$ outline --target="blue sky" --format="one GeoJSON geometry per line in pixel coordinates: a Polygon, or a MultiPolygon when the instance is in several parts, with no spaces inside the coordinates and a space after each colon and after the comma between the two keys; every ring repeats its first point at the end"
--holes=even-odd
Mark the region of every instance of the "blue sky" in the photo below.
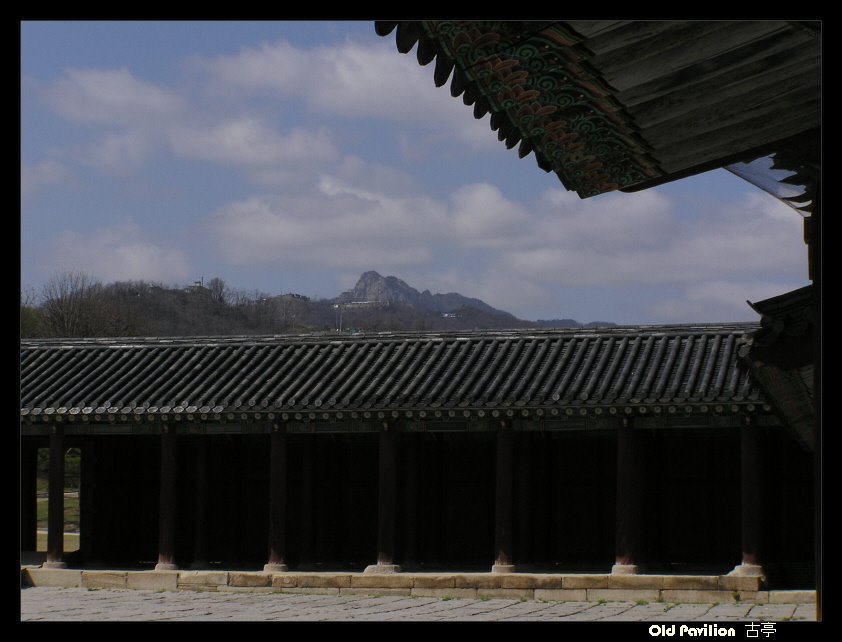
{"type": "Polygon", "coordinates": [[[24,22],[21,26],[21,287],[38,289],[53,273],[80,269],[104,281],[142,279],[177,285],[218,276],[233,287],[277,294],[293,291],[316,297],[332,297],[351,286],[369,268],[434,292],[461,292],[526,319],[568,318],[635,324],[756,320],[747,303],[808,284],[801,218],[793,209],[722,169],[635,194],[614,193],[582,200],[536,166],[533,155],[521,160],[463,103],[432,83],[433,65],[419,67],[414,54],[398,54],[392,37],[378,38],[371,22],[24,22]]]}

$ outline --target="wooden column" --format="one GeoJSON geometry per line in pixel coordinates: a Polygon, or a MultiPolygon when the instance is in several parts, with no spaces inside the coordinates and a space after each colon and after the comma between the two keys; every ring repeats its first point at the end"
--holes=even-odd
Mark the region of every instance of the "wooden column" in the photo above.
{"type": "Polygon", "coordinates": [[[297,568],[304,569],[312,566],[314,561],[314,527],[315,515],[318,509],[315,503],[314,489],[316,468],[315,451],[315,442],[313,437],[306,436],[302,445],[301,463],[302,467],[301,508],[299,520],[300,531],[300,558],[297,568]]]}
{"type": "Polygon", "coordinates": [[[422,454],[419,450],[422,446],[420,434],[404,433],[403,440],[405,449],[406,475],[404,505],[405,509],[404,548],[402,567],[407,568],[418,568],[419,513],[421,506],[420,496],[421,490],[421,460],[422,454]]]}
{"type": "Polygon", "coordinates": [[[822,512],[823,496],[822,445],[823,433],[821,393],[822,389],[821,380],[823,354],[822,345],[822,219],[822,182],[818,179],[815,190],[815,198],[809,220],[808,254],[809,277],[813,282],[813,374],[814,432],[814,464],[813,468],[814,496],[814,550],[816,593],[816,614],[818,622],[822,620],[823,591],[822,574],[822,512]]]}
{"type": "Polygon", "coordinates": [[[497,434],[495,501],[495,560],[491,570],[495,573],[509,573],[515,570],[512,553],[513,533],[513,432],[510,424],[504,420],[500,422],[497,434]]]}
{"type": "Polygon", "coordinates": [[[20,475],[21,493],[20,522],[20,545],[21,551],[35,551],[37,547],[37,446],[21,445],[21,466],[20,475]]]}
{"type": "Polygon", "coordinates": [[[264,571],[271,572],[285,572],[289,569],[285,562],[286,546],[286,524],[287,478],[286,429],[284,424],[272,424],[270,436],[270,494],[269,521],[269,546],[268,561],[264,567],[264,571]]]}
{"type": "Polygon", "coordinates": [[[537,497],[534,495],[531,483],[532,470],[535,465],[532,454],[533,450],[532,446],[534,434],[523,432],[517,438],[516,494],[518,499],[515,513],[515,523],[516,533],[515,546],[518,553],[518,558],[522,571],[524,563],[534,563],[534,552],[532,542],[534,530],[533,519],[533,512],[537,497]]]}
{"type": "Polygon", "coordinates": [[[161,443],[161,461],[159,507],[159,549],[158,562],[154,570],[174,570],[178,568],[175,562],[175,539],[177,496],[177,455],[176,426],[164,424],[162,428],[161,443]]]}
{"type": "Polygon", "coordinates": [[[639,553],[641,549],[643,496],[643,469],[641,440],[630,418],[621,418],[617,433],[617,475],[615,563],[612,569],[612,574],[633,574],[638,572],[637,562],[639,553]]]}
{"type": "Polygon", "coordinates": [[[208,451],[209,447],[207,435],[199,435],[196,450],[196,476],[194,553],[191,568],[199,570],[208,568],[207,551],[207,513],[208,491],[208,451]]]}
{"type": "Polygon", "coordinates": [[[63,425],[53,425],[49,443],[48,518],[48,536],[46,561],[43,565],[44,568],[67,568],[63,558],[64,520],[64,482],[65,470],[63,425]]]}
{"type": "Polygon", "coordinates": [[[762,528],[762,493],[760,435],[752,417],[747,416],[741,430],[741,547],[742,551],[741,562],[731,573],[736,575],[763,576],[763,570],[760,564],[760,544],[762,528]]]}
{"type": "Polygon", "coordinates": [[[365,569],[365,573],[388,573],[401,571],[400,567],[394,563],[395,540],[395,528],[397,467],[396,462],[396,437],[394,426],[384,421],[379,440],[379,493],[378,516],[378,549],[377,564],[369,566],[365,569]]]}
{"type": "Polygon", "coordinates": [[[95,480],[97,442],[95,437],[89,437],[84,440],[81,451],[80,490],[79,502],[80,506],[80,549],[82,557],[86,565],[90,565],[93,561],[95,546],[94,512],[95,508],[94,494],[96,490],[96,478],[95,480]]]}

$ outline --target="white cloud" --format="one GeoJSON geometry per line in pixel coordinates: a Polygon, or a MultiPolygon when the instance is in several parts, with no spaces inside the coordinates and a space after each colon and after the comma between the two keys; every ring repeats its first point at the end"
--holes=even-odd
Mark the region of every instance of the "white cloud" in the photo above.
{"type": "Polygon", "coordinates": [[[533,220],[522,205],[507,200],[496,186],[483,183],[463,186],[459,188],[451,195],[453,231],[465,246],[496,247],[510,246],[519,238],[529,235],[533,220]]]}
{"type": "Polygon", "coordinates": [[[395,198],[353,187],[331,177],[323,177],[316,192],[303,196],[256,197],[227,205],[211,217],[210,228],[221,253],[233,264],[288,264],[339,267],[347,269],[368,269],[373,263],[388,268],[429,262],[431,255],[430,243],[441,240],[439,231],[446,220],[444,207],[427,198],[395,198]]]}
{"type": "Polygon", "coordinates": [[[30,196],[43,185],[58,183],[62,182],[68,175],[67,168],[61,163],[52,159],[41,162],[35,165],[22,165],[21,170],[21,194],[22,198],[26,198],[30,196]]]}
{"type": "Polygon", "coordinates": [[[307,49],[297,47],[285,41],[253,48],[244,48],[237,54],[196,62],[197,66],[208,71],[217,82],[233,88],[270,92],[302,99],[310,108],[321,112],[353,117],[372,117],[394,122],[402,122],[420,125],[455,136],[471,147],[490,147],[497,144],[488,127],[487,118],[480,122],[475,121],[470,109],[452,96],[446,87],[435,88],[432,75],[432,66],[420,67],[413,55],[403,56],[397,53],[392,42],[383,41],[361,44],[353,42],[307,49]]]}
{"type": "Polygon", "coordinates": [[[528,247],[506,250],[502,257],[503,264],[515,273],[549,283],[574,286],[645,285],[664,283],[697,283],[701,280],[725,279],[749,275],[763,277],[796,270],[805,263],[806,256],[799,232],[800,218],[789,209],[774,202],[747,196],[742,204],[711,212],[696,220],[684,221],[674,212],[675,207],[656,192],[628,195],[611,195],[592,201],[573,214],[560,212],[555,222],[544,214],[528,247]],[[790,211],[789,218],[781,216],[780,206],[790,211]]]}
{"type": "Polygon", "coordinates": [[[759,317],[745,301],[755,302],[790,291],[798,286],[790,283],[758,281],[709,281],[688,287],[681,297],[668,299],[652,305],[649,310],[651,316],[661,322],[677,323],[749,321],[759,321],[759,317]]]}
{"type": "Polygon", "coordinates": [[[303,163],[309,165],[335,160],[339,154],[325,129],[310,131],[298,128],[293,129],[286,135],[282,135],[258,119],[250,117],[240,117],[205,127],[186,126],[173,128],[170,137],[173,150],[181,156],[207,161],[224,162],[248,166],[295,166],[303,163]]]}
{"type": "Polygon", "coordinates": [[[48,102],[56,111],[71,120],[101,123],[139,123],[154,124],[159,118],[172,116],[182,108],[184,102],[176,94],[136,78],[125,67],[118,70],[67,69],[63,78],[55,82],[45,93],[48,102]]]}
{"type": "Polygon", "coordinates": [[[190,273],[189,262],[181,250],[158,245],[146,239],[138,226],[131,223],[126,225],[100,230],[93,234],[80,234],[70,231],[63,232],[52,244],[46,263],[55,271],[83,271],[105,281],[128,280],[147,280],[168,282],[185,278],[190,273]]]}
{"type": "Polygon", "coordinates": [[[136,168],[143,162],[150,147],[147,137],[136,131],[128,131],[121,134],[113,134],[107,135],[101,140],[90,147],[88,155],[88,162],[101,169],[113,173],[120,174],[136,168]]]}

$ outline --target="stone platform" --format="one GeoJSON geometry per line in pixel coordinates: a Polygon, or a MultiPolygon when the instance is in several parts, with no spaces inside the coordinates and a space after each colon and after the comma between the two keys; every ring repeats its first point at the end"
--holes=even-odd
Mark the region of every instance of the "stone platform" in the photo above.
{"type": "Polygon", "coordinates": [[[334,595],[390,595],[447,598],[488,599],[514,599],[589,602],[635,601],[682,603],[711,603],[797,604],[815,601],[815,592],[811,590],[764,590],[760,578],[729,575],[629,575],[596,574],[494,573],[407,573],[373,574],[338,572],[197,571],[193,570],[156,571],[152,570],[50,569],[23,566],[21,570],[21,586],[102,589],[138,589],[172,591],[265,592],[334,595]]]}

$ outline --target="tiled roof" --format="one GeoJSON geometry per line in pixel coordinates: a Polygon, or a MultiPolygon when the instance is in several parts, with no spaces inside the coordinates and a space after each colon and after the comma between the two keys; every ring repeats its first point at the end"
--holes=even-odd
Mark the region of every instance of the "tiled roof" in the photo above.
{"type": "Polygon", "coordinates": [[[546,409],[668,405],[747,404],[760,400],[759,393],[737,359],[739,341],[756,323],[712,326],[657,326],[584,330],[481,332],[459,334],[382,334],[352,337],[333,335],[315,336],[45,340],[21,342],[21,416],[31,422],[61,415],[107,415],[124,421],[138,415],[171,413],[274,412],[409,411],[434,409],[468,411],[503,408],[546,409]]]}
{"type": "MultiPolygon", "coordinates": [[[[438,87],[450,80],[450,93],[472,107],[476,119],[490,113],[490,125],[509,149],[517,145],[521,158],[533,152],[541,169],[555,172],[565,187],[586,197],[617,189],[632,190],[776,152],[821,125],[821,29],[818,22],[768,21],[683,21],[576,20],[570,21],[429,21],[375,22],[376,33],[385,36],[394,31],[398,51],[408,53],[414,46],[419,64],[435,62],[434,81],[438,87]]],[[[810,157],[819,162],[816,144],[810,145],[810,157]]]]}

